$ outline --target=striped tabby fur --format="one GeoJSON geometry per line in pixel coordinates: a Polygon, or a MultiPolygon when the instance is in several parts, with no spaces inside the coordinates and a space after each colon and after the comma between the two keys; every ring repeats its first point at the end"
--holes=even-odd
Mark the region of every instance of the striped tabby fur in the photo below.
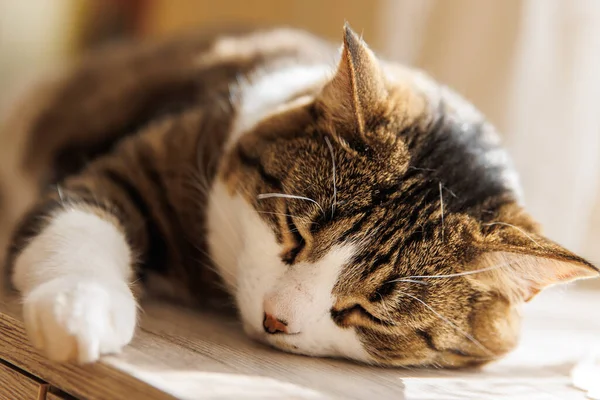
{"type": "Polygon", "coordinates": [[[117,352],[131,340],[135,327],[137,286],[156,287],[197,304],[231,295],[235,300],[247,334],[282,350],[318,356],[344,357],[382,365],[457,367],[484,363],[499,357],[515,346],[518,333],[518,306],[549,285],[599,275],[594,266],[544,237],[523,208],[516,174],[492,127],[467,102],[418,71],[379,60],[347,26],[341,51],[307,34],[286,29],[205,37],[190,36],[155,45],[126,45],[95,53],[27,98],[3,128],[3,141],[10,149],[1,171],[2,227],[15,227],[0,234],[8,244],[7,273],[23,297],[26,326],[33,342],[55,360],[95,361],[101,354],[117,352]]]}

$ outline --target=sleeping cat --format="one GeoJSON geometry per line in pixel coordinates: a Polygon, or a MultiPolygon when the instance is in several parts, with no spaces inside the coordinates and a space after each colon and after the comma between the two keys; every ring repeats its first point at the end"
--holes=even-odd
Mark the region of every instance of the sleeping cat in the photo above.
{"type": "Polygon", "coordinates": [[[18,217],[6,260],[12,283],[22,293],[24,320],[33,344],[53,360],[91,362],[108,353],[118,352],[133,338],[137,312],[137,287],[157,288],[193,302],[217,298],[220,285],[234,298],[247,335],[284,351],[316,356],[342,357],[379,365],[456,367],[480,364],[499,358],[516,345],[519,323],[518,307],[547,286],[599,275],[596,267],[544,237],[523,207],[518,178],[494,130],[469,103],[418,71],[380,60],[347,25],[341,51],[306,33],[284,29],[198,38],[191,36],[153,45],[127,45],[90,55],[62,77],[36,90],[5,128],[5,136],[13,137],[15,168],[2,170],[4,225],[18,217]]]}

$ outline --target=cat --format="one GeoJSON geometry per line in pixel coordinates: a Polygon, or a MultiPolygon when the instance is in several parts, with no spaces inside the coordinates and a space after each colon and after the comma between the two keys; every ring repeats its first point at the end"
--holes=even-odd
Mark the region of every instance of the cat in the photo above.
{"type": "Polygon", "coordinates": [[[96,52],[27,97],[4,128],[4,136],[13,138],[15,166],[2,169],[3,226],[15,224],[7,254],[7,275],[22,297],[24,321],[33,345],[55,361],[96,362],[103,354],[118,353],[134,337],[140,286],[197,304],[229,294],[234,300],[245,332],[252,338],[284,351],[314,356],[346,358],[377,365],[456,367],[479,365],[500,358],[517,345],[520,306],[548,286],[599,275],[598,268],[543,236],[537,223],[525,211],[517,174],[495,131],[472,105],[422,72],[381,60],[346,24],[341,49],[307,33],[286,28],[208,36],[192,35],[155,44],[127,44],[96,52]]]}

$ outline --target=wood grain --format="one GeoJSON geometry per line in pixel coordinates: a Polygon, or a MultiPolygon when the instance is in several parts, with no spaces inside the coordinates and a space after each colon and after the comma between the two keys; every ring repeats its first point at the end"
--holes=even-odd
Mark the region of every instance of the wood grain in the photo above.
{"type": "Polygon", "coordinates": [[[39,382],[35,381],[11,368],[5,364],[0,363],[0,400],[12,400],[16,399],[23,400],[29,399],[33,400],[37,400],[41,385],[39,382]]]}
{"type": "Polygon", "coordinates": [[[54,363],[49,361],[30,346],[21,319],[17,316],[15,299],[5,299],[4,304],[0,306],[0,358],[57,387],[74,396],[89,399],[114,399],[123,397],[146,399],[173,399],[173,397],[129,375],[123,373],[103,363],[98,363],[93,365],[81,366],[54,363]]]}
{"type": "Polygon", "coordinates": [[[46,384],[44,389],[46,390],[44,394],[46,396],[42,398],[39,400],[69,400],[69,396],[63,393],[58,389],[50,385],[46,384]]]}
{"type": "Polygon", "coordinates": [[[525,308],[525,321],[521,346],[505,359],[479,370],[453,371],[405,370],[370,367],[340,360],[320,359],[290,355],[265,347],[246,338],[235,319],[188,310],[164,303],[150,302],[145,303],[140,327],[133,342],[121,355],[106,357],[96,365],[78,366],[51,363],[32,349],[27,341],[17,304],[13,298],[0,299],[0,357],[74,396],[92,399],[227,399],[288,399],[361,399],[366,398],[423,400],[466,398],[489,399],[509,398],[513,395],[532,400],[543,399],[582,400],[584,394],[571,387],[569,379],[570,369],[600,336],[600,314],[594,304],[600,304],[600,293],[558,290],[541,296],[525,308]]]}

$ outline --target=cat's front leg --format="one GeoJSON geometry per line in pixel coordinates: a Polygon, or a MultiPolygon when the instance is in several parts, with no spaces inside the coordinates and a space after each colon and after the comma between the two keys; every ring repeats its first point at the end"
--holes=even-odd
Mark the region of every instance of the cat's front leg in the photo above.
{"type": "Polygon", "coordinates": [[[14,259],[13,284],[22,292],[24,319],[27,331],[35,347],[41,350],[51,359],[58,361],[72,360],[82,363],[96,361],[102,354],[115,353],[131,341],[135,327],[137,305],[129,285],[132,273],[132,255],[128,244],[114,217],[100,209],[68,207],[52,212],[47,224],[14,259]]]}

